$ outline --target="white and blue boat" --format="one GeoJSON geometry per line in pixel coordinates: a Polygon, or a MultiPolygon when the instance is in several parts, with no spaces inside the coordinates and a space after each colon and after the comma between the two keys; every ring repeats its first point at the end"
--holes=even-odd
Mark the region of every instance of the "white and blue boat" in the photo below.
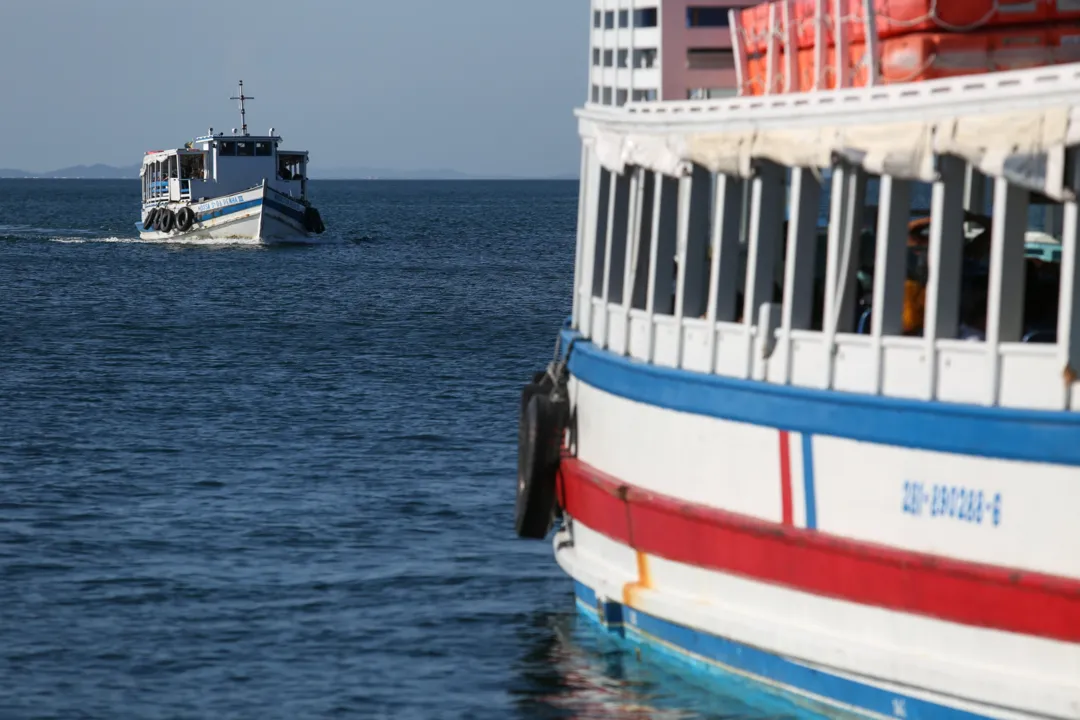
{"type": "MultiPolygon", "coordinates": [[[[753,60],[771,74],[803,57],[820,90],[710,99],[626,100],[626,90],[659,77],[652,68],[591,67],[591,97],[576,113],[582,149],[570,316],[557,334],[555,358],[521,388],[515,528],[522,538],[548,539],[582,619],[646,665],[654,660],[722,693],[770,694],[791,706],[772,715],[915,720],[1080,720],[1080,446],[1080,62],[890,84],[881,74],[878,13],[895,23],[897,1],[776,0],[767,7],[766,53],[750,57],[736,10],[728,14],[738,88],[753,60]],[[847,47],[858,8],[866,87],[851,87],[847,47]],[[801,17],[813,24],[812,45],[798,49],[801,17]]],[[[592,0],[591,57],[636,58],[647,51],[661,68],[685,67],[687,50],[657,51],[661,28],[622,29],[630,3],[592,0]]],[[[666,38],[680,7],[655,1],[666,38]]],[[[930,14],[975,3],[927,2],[930,14]]]]}
{"type": "Polygon", "coordinates": [[[271,128],[267,135],[250,135],[247,128],[244,102],[253,98],[244,95],[241,80],[239,97],[242,123],[240,132],[233,128],[231,134],[209,132],[179,148],[150,151],[145,154],[140,171],[142,186],[142,212],[136,228],[143,240],[178,241],[203,240],[255,240],[265,242],[313,242],[325,229],[320,214],[307,198],[308,152],[281,149],[282,138],[271,128]]]}

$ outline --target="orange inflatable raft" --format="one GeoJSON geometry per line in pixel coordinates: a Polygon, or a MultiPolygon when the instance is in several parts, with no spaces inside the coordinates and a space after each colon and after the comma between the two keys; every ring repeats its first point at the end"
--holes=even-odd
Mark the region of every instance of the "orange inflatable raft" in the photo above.
{"type": "MultiPolygon", "coordinates": [[[[886,39],[879,44],[880,56],[879,64],[880,82],[884,84],[901,83],[1036,67],[1080,61],[1080,23],[1068,23],[1052,27],[1046,26],[1013,27],[975,33],[922,33],[886,39]]],[[[771,84],[767,78],[768,62],[764,54],[759,53],[747,60],[747,76],[744,80],[744,94],[757,95],[785,92],[786,66],[784,52],[777,55],[771,84]]],[[[865,87],[868,79],[868,66],[865,62],[865,44],[861,42],[849,45],[845,67],[847,87],[865,87]]],[[[799,50],[796,66],[797,77],[789,90],[802,93],[814,90],[815,66],[813,49],[799,50]]],[[[835,46],[825,52],[826,64],[820,89],[836,89],[835,46]]]]}
{"type": "MultiPolygon", "coordinates": [[[[873,0],[879,39],[885,39],[923,32],[966,33],[1008,26],[1037,24],[1058,25],[1067,20],[1080,20],[1080,3],[1075,0],[873,0]]],[[[786,0],[776,0],[739,11],[743,46],[748,56],[766,51],[770,34],[770,7],[776,7],[777,29],[783,35],[786,31],[782,25],[786,0]]],[[[790,0],[788,20],[793,24],[794,41],[799,49],[809,49],[815,45],[815,18],[816,0],[790,0]]],[[[842,0],[843,26],[849,44],[865,42],[863,0],[842,0]]],[[[828,45],[834,45],[834,0],[825,0],[824,26],[828,45]]]]}

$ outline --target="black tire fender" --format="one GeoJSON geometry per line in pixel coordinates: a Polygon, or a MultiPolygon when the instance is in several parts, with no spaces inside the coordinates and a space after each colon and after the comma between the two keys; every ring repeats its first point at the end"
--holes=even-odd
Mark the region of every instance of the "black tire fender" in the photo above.
{"type": "Polygon", "coordinates": [[[517,493],[515,512],[515,524],[518,537],[542,540],[551,528],[555,512],[557,476],[562,442],[561,410],[551,397],[534,383],[526,387],[521,400],[524,405],[519,432],[519,455],[517,493]]]}
{"type": "Polygon", "coordinates": [[[176,218],[170,210],[163,208],[160,211],[155,223],[159,232],[169,233],[174,227],[176,218]]]}
{"type": "Polygon", "coordinates": [[[190,207],[185,206],[179,210],[176,216],[176,227],[179,232],[186,232],[193,226],[195,219],[195,215],[190,207]]]}

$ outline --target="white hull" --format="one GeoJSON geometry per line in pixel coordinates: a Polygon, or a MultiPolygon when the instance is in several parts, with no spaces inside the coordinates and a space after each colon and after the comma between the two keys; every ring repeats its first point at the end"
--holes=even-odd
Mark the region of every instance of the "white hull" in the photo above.
{"type": "Polygon", "coordinates": [[[257,187],[246,191],[200,202],[184,203],[171,203],[163,206],[175,213],[184,207],[191,207],[197,219],[187,231],[172,229],[170,233],[146,229],[141,222],[135,225],[142,240],[162,242],[223,241],[247,240],[268,243],[321,243],[324,238],[306,230],[303,220],[304,206],[288,197],[269,188],[257,187]]]}
{"type": "MultiPolygon", "coordinates": [[[[737,420],[742,402],[753,409],[777,402],[766,384],[743,380],[735,393],[728,380],[710,387],[696,374],[668,370],[661,373],[581,340],[571,355],[570,401],[576,418],[561,475],[568,523],[553,540],[558,564],[573,578],[580,611],[629,641],[689,658],[695,664],[742,676],[828,706],[874,716],[945,718],[957,711],[990,718],[1080,718],[1080,652],[1071,597],[1080,569],[1077,553],[1060,551],[1080,542],[1071,510],[1080,502],[1076,467],[1045,461],[1018,461],[896,445],[797,429],[800,411],[776,405],[777,423],[737,420]],[[961,504],[938,510],[909,493],[910,477],[925,482],[925,491],[957,485],[975,489],[981,505],[962,519],[961,504]],[[686,397],[683,382],[713,410],[707,413],[663,407],[668,398],[686,397]]],[[[830,395],[812,400],[826,406],[830,395]]]]}

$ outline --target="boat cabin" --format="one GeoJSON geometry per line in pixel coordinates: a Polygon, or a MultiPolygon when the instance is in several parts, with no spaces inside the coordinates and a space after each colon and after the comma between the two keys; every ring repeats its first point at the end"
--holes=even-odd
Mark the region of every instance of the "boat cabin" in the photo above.
{"type": "Polygon", "coordinates": [[[306,200],[308,152],[280,150],[281,137],[276,135],[272,127],[266,136],[237,134],[235,127],[229,136],[222,132],[215,134],[211,127],[207,134],[188,143],[182,148],[148,152],[144,158],[140,174],[143,183],[143,203],[195,201],[231,194],[259,185],[265,179],[269,187],[301,200],[306,200]]]}

